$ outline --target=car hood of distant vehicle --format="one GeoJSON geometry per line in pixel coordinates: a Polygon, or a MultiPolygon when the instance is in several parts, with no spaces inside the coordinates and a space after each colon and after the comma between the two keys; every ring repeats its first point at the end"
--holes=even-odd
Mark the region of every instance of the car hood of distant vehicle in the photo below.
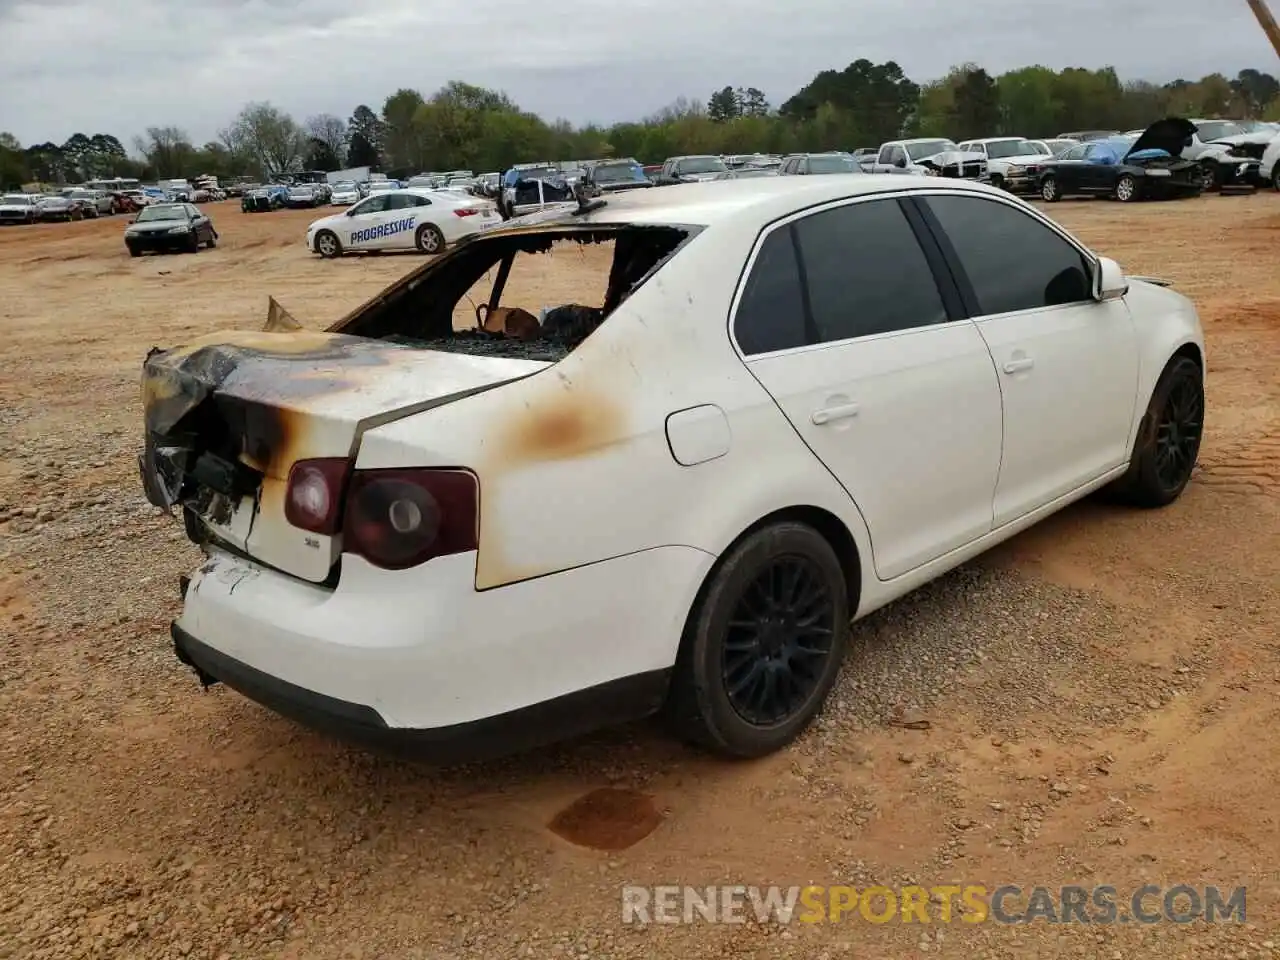
{"type": "Polygon", "coordinates": [[[188,228],[190,224],[181,220],[156,220],[130,224],[126,231],[130,235],[164,233],[175,228],[188,228]]]}
{"type": "Polygon", "coordinates": [[[1027,154],[1019,154],[1005,157],[991,158],[992,161],[1004,162],[1018,164],[1022,164],[1049,159],[1052,159],[1053,154],[1047,153],[1036,152],[1027,154]]]}
{"type": "Polygon", "coordinates": [[[1155,122],[1148,126],[1127,151],[1129,156],[1141,151],[1152,150],[1162,150],[1174,157],[1179,156],[1197,133],[1196,126],[1184,118],[1170,117],[1155,122]]]}
{"type": "Polygon", "coordinates": [[[1208,142],[1214,144],[1231,146],[1252,145],[1261,145],[1270,144],[1277,136],[1277,131],[1261,130],[1218,138],[1208,142]]]}
{"type": "Polygon", "coordinates": [[[959,163],[965,163],[986,160],[985,155],[977,152],[954,150],[948,150],[914,161],[917,165],[933,167],[941,167],[959,163]]]}

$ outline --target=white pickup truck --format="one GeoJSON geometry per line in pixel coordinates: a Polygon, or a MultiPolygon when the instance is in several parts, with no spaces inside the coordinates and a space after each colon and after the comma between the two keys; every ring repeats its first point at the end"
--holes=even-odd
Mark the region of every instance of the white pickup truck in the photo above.
{"type": "Polygon", "coordinates": [[[959,150],[981,154],[986,158],[988,174],[993,185],[1017,193],[1038,193],[1040,168],[1042,164],[1054,158],[1045,145],[1019,137],[1000,137],[967,141],[960,144],[959,150]]]}
{"type": "Polygon", "coordinates": [[[970,179],[984,179],[986,175],[986,159],[980,154],[961,152],[956,143],[945,138],[918,138],[886,142],[882,144],[875,161],[863,168],[874,173],[889,173],[959,177],[970,179]]]}

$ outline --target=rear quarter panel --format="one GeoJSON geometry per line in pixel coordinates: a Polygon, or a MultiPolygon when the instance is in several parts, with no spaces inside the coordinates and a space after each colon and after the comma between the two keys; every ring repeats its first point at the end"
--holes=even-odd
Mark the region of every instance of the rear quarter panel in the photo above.
{"type": "Polygon", "coordinates": [[[851,501],[798,437],[767,393],[750,375],[728,338],[728,311],[744,263],[757,235],[758,225],[736,230],[727,225],[706,229],[646,283],[567,359],[531,377],[371,430],[362,439],[356,468],[403,466],[465,466],[478,473],[481,507],[476,586],[489,588],[654,547],[685,544],[718,555],[746,528],[770,512],[793,506],[818,506],[843,519],[866,557],[867,535],[851,501]],[[675,463],[664,426],[669,414],[708,403],[725,410],[732,435],[728,454],[689,468],[675,463]]]}

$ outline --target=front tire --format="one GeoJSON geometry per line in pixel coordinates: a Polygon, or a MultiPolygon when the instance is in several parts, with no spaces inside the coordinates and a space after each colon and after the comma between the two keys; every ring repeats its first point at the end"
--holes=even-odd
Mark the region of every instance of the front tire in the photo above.
{"type": "Polygon", "coordinates": [[[668,723],[680,736],[728,757],[757,758],[778,750],[796,738],[819,712],[838,674],[849,632],[848,590],[843,570],[833,547],[813,528],[793,521],[768,525],[744,538],[717,565],[690,614],[664,712],[668,723]]]}
{"type": "Polygon", "coordinates": [[[1117,200],[1121,202],[1133,202],[1139,199],[1139,188],[1136,178],[1130,175],[1126,174],[1120,177],[1117,181],[1114,188],[1114,195],[1117,200]]]}
{"type": "Polygon", "coordinates": [[[322,230],[317,235],[315,239],[316,252],[326,259],[333,259],[342,255],[342,245],[336,234],[328,230],[322,230]]]}
{"type": "Polygon", "coordinates": [[[441,230],[433,224],[423,224],[418,229],[415,235],[415,244],[420,252],[430,255],[436,255],[444,251],[446,244],[444,236],[441,230]]]}
{"type": "Polygon", "coordinates": [[[1060,201],[1062,197],[1059,187],[1056,181],[1056,177],[1049,175],[1044,178],[1041,183],[1040,193],[1043,200],[1051,203],[1060,201]]]}
{"type": "Polygon", "coordinates": [[[998,189],[1007,190],[1004,177],[999,174],[991,174],[990,181],[992,186],[998,189]]]}
{"type": "Polygon", "coordinates": [[[1128,471],[1114,486],[1114,491],[1125,501],[1138,507],[1153,508],[1166,506],[1177,499],[1190,481],[1202,439],[1204,408],[1203,372],[1195,361],[1185,356],[1176,356],[1169,362],[1158,381],[1140,425],[1128,471]]]}
{"type": "Polygon", "coordinates": [[[216,247],[217,237],[216,233],[211,231],[206,245],[208,249],[213,249],[216,247]]]}
{"type": "Polygon", "coordinates": [[[1210,192],[1216,189],[1220,186],[1217,167],[1217,164],[1210,161],[1202,162],[1198,171],[1198,177],[1201,187],[1202,192],[1210,192]]]}

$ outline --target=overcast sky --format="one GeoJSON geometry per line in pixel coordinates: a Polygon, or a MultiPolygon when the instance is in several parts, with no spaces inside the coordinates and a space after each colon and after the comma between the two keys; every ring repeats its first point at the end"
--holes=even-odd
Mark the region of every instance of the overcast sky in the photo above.
{"type": "Polygon", "coordinates": [[[895,60],[919,83],[942,75],[951,64],[975,60],[993,73],[1037,62],[1055,67],[1115,65],[1122,77],[1162,81],[1220,71],[1231,76],[1246,66],[1280,73],[1280,65],[1244,0],[1072,0],[1064,5],[1042,0],[858,0],[636,0],[563,4],[504,0],[0,0],[0,126],[24,142],[63,141],[73,132],[114,134],[127,144],[148,125],[179,125],[198,143],[214,138],[247,100],[268,100],[299,118],[325,111],[346,118],[360,102],[379,109],[386,96],[402,85],[429,93],[453,78],[505,90],[522,106],[550,118],[607,122],[648,115],[681,95],[702,99],[723,85],[760,87],[777,106],[821,69],[842,68],[854,59],[895,60]]]}

